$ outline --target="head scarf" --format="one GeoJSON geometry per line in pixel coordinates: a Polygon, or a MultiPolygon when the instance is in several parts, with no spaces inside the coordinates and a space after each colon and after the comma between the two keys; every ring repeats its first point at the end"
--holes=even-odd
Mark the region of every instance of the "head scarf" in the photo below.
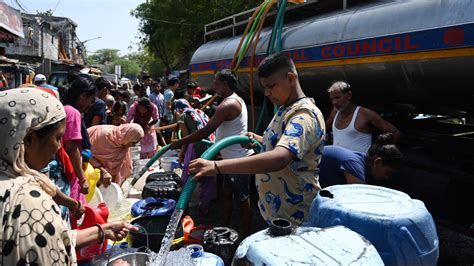
{"type": "Polygon", "coordinates": [[[5,177],[14,178],[20,176],[33,177],[43,189],[47,193],[54,197],[56,190],[54,184],[44,175],[33,169],[29,168],[24,159],[25,152],[24,139],[27,134],[32,130],[38,130],[44,127],[58,122],[64,119],[66,116],[63,106],[54,96],[44,91],[33,88],[19,88],[0,92],[0,138],[2,141],[0,143],[0,179],[5,177]]]}
{"type": "MultiPolygon", "coordinates": [[[[197,128],[197,130],[201,129],[206,126],[209,120],[209,118],[202,110],[198,109],[194,109],[187,100],[183,99],[178,99],[174,101],[175,105],[175,111],[180,114],[181,114],[185,113],[190,115],[190,116],[196,124],[197,128]]],[[[214,142],[214,136],[212,133],[209,137],[210,141],[214,142]]]]}
{"type": "Polygon", "coordinates": [[[127,144],[140,141],[144,135],[144,131],[140,125],[133,123],[131,124],[124,124],[119,126],[105,125],[94,126],[88,129],[88,131],[92,145],[92,152],[93,156],[91,163],[96,167],[102,166],[113,176],[118,178],[120,182],[129,177],[132,172],[132,162],[129,147],[123,147],[127,144]]]}

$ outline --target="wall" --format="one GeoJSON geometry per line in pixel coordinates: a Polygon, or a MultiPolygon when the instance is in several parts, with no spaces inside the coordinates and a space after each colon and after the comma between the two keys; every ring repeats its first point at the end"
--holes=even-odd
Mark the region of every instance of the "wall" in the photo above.
{"type": "Polygon", "coordinates": [[[41,42],[43,42],[44,59],[58,60],[58,47],[59,41],[56,35],[58,34],[50,24],[46,22],[42,23],[43,27],[43,39],[42,41],[41,27],[34,18],[27,17],[23,17],[24,30],[25,38],[19,38],[12,44],[0,44],[0,46],[4,46],[7,57],[10,56],[14,57],[17,56],[25,57],[23,56],[33,57],[39,63],[41,63],[41,55],[42,49],[41,42]]]}

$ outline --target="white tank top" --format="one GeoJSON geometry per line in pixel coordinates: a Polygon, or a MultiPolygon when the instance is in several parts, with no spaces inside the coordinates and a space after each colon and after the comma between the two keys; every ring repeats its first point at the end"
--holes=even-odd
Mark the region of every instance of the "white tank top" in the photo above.
{"type": "Polygon", "coordinates": [[[355,122],[359,113],[360,108],[361,107],[357,106],[352,116],[351,121],[347,128],[342,129],[338,129],[335,125],[340,111],[337,112],[333,121],[332,127],[333,135],[333,144],[339,146],[352,150],[366,153],[370,147],[372,143],[372,134],[359,132],[355,127],[355,122]]]}
{"type": "MultiPolygon", "coordinates": [[[[246,106],[244,100],[234,93],[228,97],[224,101],[232,98],[237,100],[241,105],[242,112],[234,119],[230,121],[225,121],[217,128],[216,133],[216,142],[227,137],[237,135],[243,135],[247,133],[248,127],[248,115],[246,106]]],[[[232,145],[225,148],[220,152],[223,158],[226,159],[239,158],[248,156],[252,154],[252,151],[241,147],[241,145],[232,145]]]]}

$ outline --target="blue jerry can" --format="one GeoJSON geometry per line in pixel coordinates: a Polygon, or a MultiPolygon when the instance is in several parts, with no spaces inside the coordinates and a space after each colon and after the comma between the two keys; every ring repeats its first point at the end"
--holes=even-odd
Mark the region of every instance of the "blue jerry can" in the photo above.
{"type": "Polygon", "coordinates": [[[224,263],[222,259],[218,256],[212,253],[206,252],[204,251],[202,246],[200,245],[194,244],[192,245],[188,245],[187,247],[191,252],[192,262],[193,260],[194,265],[201,266],[224,266],[224,263]]]}

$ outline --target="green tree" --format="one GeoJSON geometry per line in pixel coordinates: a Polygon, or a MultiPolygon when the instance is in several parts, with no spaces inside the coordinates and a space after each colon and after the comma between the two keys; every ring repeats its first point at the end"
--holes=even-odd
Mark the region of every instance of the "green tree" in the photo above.
{"type": "Polygon", "coordinates": [[[114,61],[118,60],[120,57],[118,53],[119,51],[120,50],[116,49],[104,48],[106,49],[101,49],[97,50],[94,54],[88,56],[88,63],[92,65],[105,65],[109,64],[114,61]]]}
{"type": "Polygon", "coordinates": [[[222,18],[254,7],[261,3],[261,0],[151,0],[141,4],[131,13],[140,20],[140,30],[143,34],[141,42],[148,50],[150,54],[158,59],[166,69],[186,68],[193,53],[203,42],[204,25],[222,18]]]}
{"type": "Polygon", "coordinates": [[[139,64],[141,69],[149,74],[153,77],[158,77],[163,76],[166,68],[162,62],[150,53],[146,47],[143,49],[138,49],[141,51],[133,53],[126,55],[129,59],[139,64]]]}
{"type": "Polygon", "coordinates": [[[110,73],[114,73],[114,70],[116,65],[120,65],[121,66],[121,70],[122,76],[125,76],[132,79],[137,77],[140,73],[142,69],[141,68],[139,64],[133,60],[131,60],[125,56],[114,61],[110,64],[110,68],[108,69],[110,73]]]}

